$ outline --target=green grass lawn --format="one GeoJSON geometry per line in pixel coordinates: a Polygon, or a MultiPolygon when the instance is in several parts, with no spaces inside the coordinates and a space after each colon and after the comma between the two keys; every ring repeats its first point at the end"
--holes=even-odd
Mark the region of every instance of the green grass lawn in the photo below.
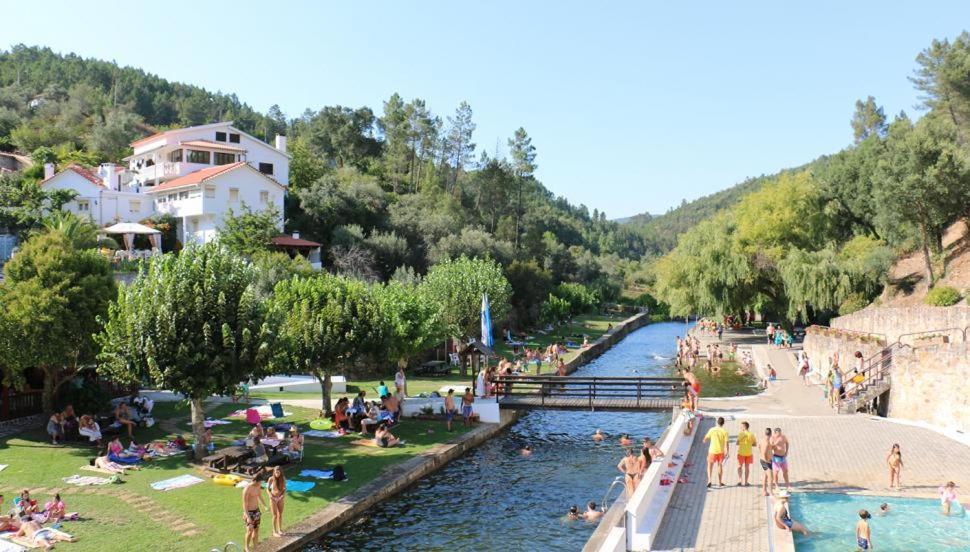
{"type": "MultiPolygon", "coordinates": [[[[567,363],[579,353],[583,335],[588,335],[590,344],[603,335],[611,324],[615,326],[625,318],[624,316],[596,314],[576,317],[571,323],[558,327],[548,335],[534,333],[528,341],[530,348],[540,347],[544,348],[554,342],[562,341],[563,336],[574,341],[578,346],[570,348],[569,352],[562,357],[567,363]]],[[[457,394],[472,384],[473,374],[462,377],[457,367],[452,367],[451,373],[446,376],[432,377],[411,375],[412,368],[408,369],[408,395],[413,396],[438,390],[444,386],[453,386],[457,394]]],[[[252,393],[250,397],[270,400],[287,399],[320,399],[320,393],[292,392],[271,392],[261,391],[252,393]]],[[[367,392],[367,397],[371,399],[375,398],[380,379],[348,380],[346,396],[352,396],[362,389],[367,392]]],[[[499,335],[495,335],[495,348],[497,354],[505,358],[513,359],[512,349],[506,345],[499,335]]],[[[383,381],[393,389],[394,374],[390,372],[383,381]]],[[[547,363],[543,363],[543,373],[552,373],[555,369],[547,363]]],[[[345,395],[334,394],[333,401],[345,395]]],[[[492,358],[489,363],[496,364],[498,359],[492,358]]]]}
{"type": "MultiPolygon", "coordinates": [[[[111,489],[149,498],[158,506],[181,520],[193,522],[199,534],[189,537],[182,536],[185,529],[175,530],[173,520],[158,519],[160,510],[140,512],[116,496],[97,494],[102,487],[84,487],[81,494],[63,495],[69,511],[79,511],[82,520],[64,523],[63,529],[79,538],[78,542],[58,545],[58,549],[74,551],[135,550],[209,550],[214,547],[221,548],[227,541],[242,542],[245,531],[241,516],[241,489],[217,485],[207,480],[195,486],[163,492],[151,490],[150,483],[185,474],[200,474],[185,458],[175,457],[147,463],[145,469],[126,476],[123,484],[111,485],[111,489]]],[[[289,493],[284,514],[285,525],[291,525],[374,479],[386,467],[413,457],[463,431],[459,423],[454,434],[446,433],[444,422],[407,420],[393,431],[408,442],[406,447],[385,449],[351,444],[357,437],[323,439],[305,438],[305,459],[284,469],[288,478],[295,478],[303,468],[329,468],[343,464],[350,480],[339,483],[327,480],[318,481],[314,489],[306,493],[289,493]]],[[[50,489],[70,487],[61,480],[71,475],[101,475],[77,469],[94,456],[95,448],[81,445],[51,446],[41,428],[0,440],[0,463],[10,464],[0,475],[8,508],[19,488],[50,489]]],[[[180,403],[158,403],[155,408],[156,420],[178,420],[178,428],[189,434],[188,408],[180,403]]],[[[233,421],[230,425],[213,427],[217,448],[245,435],[250,427],[242,421],[233,421]]],[[[274,422],[295,422],[304,430],[317,411],[286,406],[292,415],[274,422]]],[[[161,423],[150,429],[141,428],[134,434],[138,442],[171,437],[161,423]]],[[[210,405],[206,415],[221,418],[236,409],[238,405],[210,405]]],[[[266,511],[260,535],[271,535],[271,519],[266,511]]],[[[51,498],[48,491],[33,496],[42,503],[51,498]]]]}

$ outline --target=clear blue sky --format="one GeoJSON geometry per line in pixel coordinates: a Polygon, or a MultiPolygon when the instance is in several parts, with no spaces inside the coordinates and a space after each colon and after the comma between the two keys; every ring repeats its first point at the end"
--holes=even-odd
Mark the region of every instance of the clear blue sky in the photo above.
{"type": "Polygon", "coordinates": [[[852,140],[849,122],[855,100],[871,94],[891,113],[913,112],[917,97],[908,80],[917,54],[935,38],[953,37],[970,24],[970,2],[813,1],[791,8],[786,1],[709,2],[703,7],[674,2],[473,1],[230,2],[174,1],[145,5],[135,2],[50,2],[36,0],[6,3],[0,25],[0,48],[21,42],[140,67],[164,77],[238,95],[244,101],[263,111],[276,102],[289,117],[327,105],[370,106],[379,112],[389,94],[424,98],[438,115],[448,115],[464,99],[474,108],[477,146],[492,151],[521,125],[529,132],[538,151],[539,177],[551,191],[616,217],[648,211],[656,214],[687,200],[720,190],[745,178],[797,165],[845,146],[852,140]]]}

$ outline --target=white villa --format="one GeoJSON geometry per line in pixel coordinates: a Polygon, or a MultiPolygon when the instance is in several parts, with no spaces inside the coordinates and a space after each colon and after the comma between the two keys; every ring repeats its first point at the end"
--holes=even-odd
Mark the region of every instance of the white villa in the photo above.
{"type": "Polygon", "coordinates": [[[230,121],[166,131],[132,142],[133,155],[125,159],[127,168],[108,163],[100,165],[96,172],[74,164],[55,175],[52,166],[45,166],[45,180],[40,185],[76,191],[77,197],[64,208],[79,215],[90,217],[101,228],[120,222],[138,222],[157,214],[170,214],[176,218],[179,239],[183,244],[208,242],[216,237],[224,216],[231,209],[238,213],[244,204],[254,212],[274,206],[279,215],[279,227],[282,232],[284,196],[287,190],[290,157],[286,152],[285,136],[276,136],[275,148],[235,128],[230,121]]]}

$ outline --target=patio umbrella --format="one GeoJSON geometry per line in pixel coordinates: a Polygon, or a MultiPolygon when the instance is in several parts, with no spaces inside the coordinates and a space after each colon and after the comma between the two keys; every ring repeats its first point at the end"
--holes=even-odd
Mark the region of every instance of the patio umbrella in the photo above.
{"type": "Polygon", "coordinates": [[[153,247],[157,247],[161,250],[161,234],[159,230],[137,223],[118,223],[102,230],[108,234],[122,234],[126,249],[131,250],[133,246],[133,241],[136,234],[148,235],[153,247]]]}

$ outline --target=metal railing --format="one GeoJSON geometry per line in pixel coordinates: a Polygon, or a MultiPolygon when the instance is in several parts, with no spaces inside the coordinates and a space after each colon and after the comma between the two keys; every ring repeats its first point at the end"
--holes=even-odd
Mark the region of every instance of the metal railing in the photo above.
{"type": "Polygon", "coordinates": [[[540,406],[545,405],[547,400],[572,398],[585,400],[590,408],[597,407],[597,400],[620,399],[634,400],[636,407],[647,406],[647,400],[678,398],[683,392],[683,379],[670,377],[590,377],[536,376],[500,376],[494,379],[496,386],[496,395],[501,405],[503,399],[513,399],[521,397],[538,398],[540,406]]]}
{"type": "Polygon", "coordinates": [[[875,383],[884,379],[889,373],[893,365],[893,359],[894,353],[906,345],[897,342],[884,348],[864,361],[862,370],[857,374],[853,374],[853,378],[848,380],[845,386],[845,393],[846,397],[856,398],[867,388],[875,383]],[[861,374],[862,380],[855,381],[861,374]]]}

